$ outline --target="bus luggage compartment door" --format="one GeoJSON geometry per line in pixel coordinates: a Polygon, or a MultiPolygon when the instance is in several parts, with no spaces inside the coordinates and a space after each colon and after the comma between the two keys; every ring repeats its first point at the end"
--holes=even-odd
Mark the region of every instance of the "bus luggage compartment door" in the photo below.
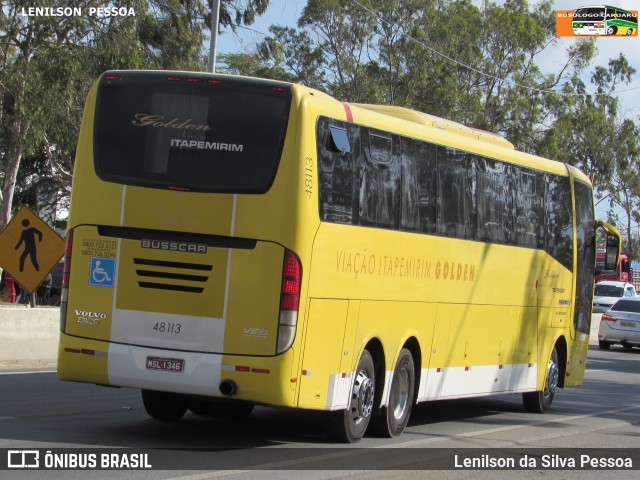
{"type": "MultiPolygon", "coordinates": [[[[164,249],[162,244],[147,240],[117,239],[117,256],[113,259],[74,253],[68,312],[85,311],[100,313],[100,329],[71,319],[67,321],[67,334],[155,348],[225,354],[275,355],[277,339],[279,306],[284,248],[274,243],[257,241],[252,248],[229,248],[208,246],[203,250],[186,252],[164,249]],[[110,281],[94,282],[91,278],[107,273],[110,281]]],[[[77,233],[73,245],[80,250],[82,234],[77,233]]],[[[91,235],[94,241],[111,243],[116,241],[91,235]]]]}

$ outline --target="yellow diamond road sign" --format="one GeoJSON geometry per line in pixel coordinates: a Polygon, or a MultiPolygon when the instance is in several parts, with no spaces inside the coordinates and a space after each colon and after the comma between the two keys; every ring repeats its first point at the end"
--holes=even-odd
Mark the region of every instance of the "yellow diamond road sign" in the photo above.
{"type": "Polygon", "coordinates": [[[26,290],[32,294],[63,255],[65,248],[65,241],[32,211],[24,205],[15,215],[0,234],[0,265],[26,290]]]}

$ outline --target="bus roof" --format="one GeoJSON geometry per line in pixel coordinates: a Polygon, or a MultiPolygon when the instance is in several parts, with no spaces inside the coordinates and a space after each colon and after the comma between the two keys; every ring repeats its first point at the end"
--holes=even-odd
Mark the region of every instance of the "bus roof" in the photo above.
{"type": "MultiPolygon", "coordinates": [[[[497,134],[466,126],[460,123],[404,107],[388,105],[362,104],[354,103],[348,105],[358,109],[385,116],[412,123],[428,136],[433,136],[433,129],[445,132],[449,140],[443,139],[443,143],[454,142],[480,154],[498,157],[514,163],[522,163],[528,166],[560,174],[567,175],[567,167],[564,163],[548,159],[516,150],[512,143],[497,134]],[[428,127],[424,131],[419,127],[428,127]]],[[[275,80],[205,72],[171,71],[125,71],[129,73],[133,73],[145,75],[172,74],[188,77],[193,76],[203,77],[211,75],[222,79],[227,78],[237,81],[258,82],[270,85],[290,85],[302,95],[306,93],[311,94],[317,99],[322,99],[342,105],[342,102],[322,91],[299,84],[275,80]]],[[[572,173],[586,183],[591,183],[587,177],[577,169],[572,168],[572,173]]],[[[108,73],[118,73],[116,70],[108,73]]]]}
{"type": "Polygon", "coordinates": [[[407,108],[403,107],[395,106],[364,104],[353,104],[359,107],[417,123],[423,125],[437,128],[448,131],[471,138],[487,142],[507,148],[511,149],[515,149],[514,145],[502,137],[496,134],[482,130],[469,127],[459,123],[407,108]]]}

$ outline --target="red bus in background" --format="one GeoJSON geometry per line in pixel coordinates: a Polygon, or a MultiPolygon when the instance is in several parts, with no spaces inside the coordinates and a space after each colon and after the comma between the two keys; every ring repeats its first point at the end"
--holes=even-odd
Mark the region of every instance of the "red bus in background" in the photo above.
{"type": "MultiPolygon", "coordinates": [[[[630,282],[631,276],[630,277],[631,262],[628,254],[622,253],[621,252],[618,266],[615,271],[605,274],[600,274],[595,276],[595,283],[604,280],[621,281],[630,282]]],[[[603,270],[605,259],[605,251],[600,249],[597,251],[596,262],[596,269],[603,270]]]]}

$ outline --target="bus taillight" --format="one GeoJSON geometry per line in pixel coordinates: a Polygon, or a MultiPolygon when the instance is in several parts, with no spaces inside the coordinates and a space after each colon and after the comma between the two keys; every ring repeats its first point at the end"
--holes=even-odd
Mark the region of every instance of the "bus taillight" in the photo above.
{"type": "Polygon", "coordinates": [[[293,252],[286,250],[284,256],[280,303],[280,309],[278,330],[277,351],[278,354],[282,353],[288,349],[292,344],[295,338],[296,329],[301,287],[301,278],[302,270],[300,260],[293,252]]]}
{"type": "Polygon", "coordinates": [[[70,275],[70,274],[73,240],[73,230],[70,230],[67,235],[64,260],[63,271],[61,285],[61,297],[60,320],[60,330],[64,332],[66,325],[66,316],[70,275]]]}
{"type": "Polygon", "coordinates": [[[285,251],[281,295],[281,300],[280,304],[282,310],[298,310],[301,282],[301,267],[300,262],[296,255],[290,251],[285,251]]]}

